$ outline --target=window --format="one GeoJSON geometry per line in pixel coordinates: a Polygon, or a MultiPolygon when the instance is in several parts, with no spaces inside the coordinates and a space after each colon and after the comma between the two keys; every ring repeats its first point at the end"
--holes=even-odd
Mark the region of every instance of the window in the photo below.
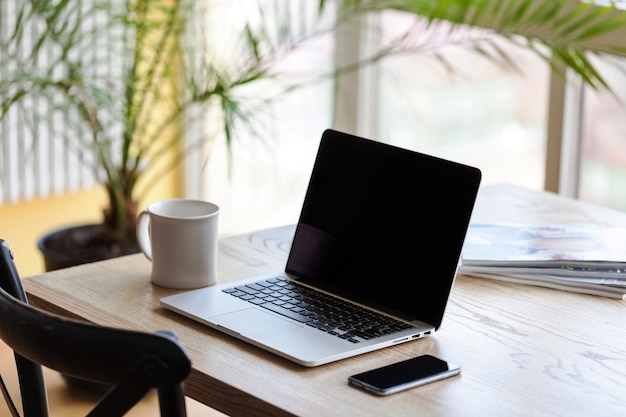
{"type": "MultiPolygon", "coordinates": [[[[535,55],[506,43],[498,43],[522,69],[522,74],[501,70],[467,49],[449,45],[438,51],[459,74],[450,76],[433,54],[420,54],[385,60],[379,66],[373,88],[378,89],[375,110],[361,118],[376,119],[375,130],[363,133],[400,145],[480,167],[484,174],[484,184],[505,181],[537,189],[546,189],[619,209],[626,210],[626,192],[621,185],[626,177],[626,130],[624,121],[624,91],[626,60],[606,53],[590,57],[618,97],[603,91],[594,91],[569,74],[566,82],[535,55]]],[[[622,29],[589,42],[588,48],[595,52],[613,52],[626,48],[626,30],[622,29]]],[[[386,11],[381,18],[382,38],[418,21],[411,15],[386,11]]],[[[623,8],[623,1],[616,6],[623,8]]]]}
{"type": "MultiPolygon", "coordinates": [[[[262,228],[293,223],[297,221],[322,130],[332,125],[333,93],[332,79],[328,76],[333,70],[334,38],[325,18],[319,18],[316,1],[294,3],[290,0],[269,0],[264,3],[263,15],[253,7],[246,7],[238,2],[214,0],[208,3],[205,17],[221,24],[203,25],[213,29],[207,34],[213,59],[224,59],[227,66],[241,58],[231,54],[238,47],[227,41],[240,36],[247,21],[253,24],[267,24],[268,36],[277,36],[282,27],[272,24],[273,14],[292,13],[293,19],[289,26],[298,41],[295,48],[284,54],[277,54],[271,69],[278,75],[275,79],[267,78],[237,90],[247,103],[254,103],[254,107],[246,109],[254,119],[254,130],[238,129],[232,144],[232,164],[223,137],[218,135],[197,161],[187,165],[188,186],[187,195],[216,202],[220,207],[220,234],[224,236],[262,228]],[[272,91],[280,91],[284,84],[302,84],[295,92],[282,95],[269,105],[259,104],[258,97],[272,97],[272,91]],[[250,13],[244,20],[241,15],[242,9],[250,13]],[[195,181],[201,175],[203,181],[195,181]],[[299,18],[301,23],[293,24],[299,18]]],[[[211,130],[211,120],[207,119],[206,129],[211,130]]],[[[332,14],[334,10],[327,8],[326,13],[332,14]]]]}
{"type": "MultiPolygon", "coordinates": [[[[624,110],[614,99],[585,92],[584,117],[562,118],[578,106],[575,82],[563,80],[551,73],[549,65],[525,48],[493,39],[521,68],[521,73],[505,69],[471,50],[461,41],[436,46],[436,54],[426,52],[392,57],[343,77],[336,91],[330,81],[315,83],[288,95],[263,112],[268,142],[260,142],[254,136],[237,138],[233,148],[234,162],[229,182],[224,148],[211,147],[205,185],[197,195],[222,205],[221,231],[226,234],[296,222],[321,132],[328,126],[479,167],[484,173],[483,183],[508,182],[535,189],[549,189],[607,204],[606,195],[618,197],[613,184],[624,176],[624,161],[614,161],[626,138],[610,141],[612,161],[598,155],[600,137],[595,131],[600,127],[617,132],[625,131],[619,116],[624,110]],[[614,112],[614,125],[596,123],[598,111],[605,117],[614,112]],[[594,102],[613,107],[593,111],[594,102]],[[583,136],[573,134],[580,120],[583,136]],[[451,75],[448,65],[456,69],[451,75]]],[[[339,66],[365,56],[405,27],[422,24],[415,15],[386,11],[378,16],[354,22],[354,26],[313,38],[284,62],[284,73],[327,72],[335,59],[339,66]]],[[[607,76],[617,92],[626,79],[619,69],[607,76]]],[[[614,45],[626,47],[626,37],[619,32],[609,40],[614,45]]]]}
{"type": "MultiPolygon", "coordinates": [[[[624,91],[626,59],[616,53],[624,54],[626,43],[626,32],[623,28],[602,37],[601,41],[589,44],[590,50],[601,54],[588,53],[589,58],[596,66],[611,87],[614,94],[603,91],[596,91],[586,86],[576,77],[568,76],[566,83],[558,77],[552,77],[550,98],[552,103],[548,121],[549,125],[547,159],[546,169],[552,172],[546,176],[546,188],[571,197],[621,210],[626,210],[626,203],[620,180],[624,178],[625,160],[619,157],[624,153],[625,129],[624,123],[620,122],[626,109],[624,105],[624,91]],[[609,45],[608,50],[596,45],[609,45]]],[[[624,13],[624,2],[617,2],[618,13],[624,13]]]]}
{"type": "Polygon", "coordinates": [[[626,211],[626,58],[610,56],[595,60],[613,89],[615,96],[605,92],[598,92],[587,88],[581,89],[582,98],[580,103],[581,117],[579,169],[577,181],[577,192],[580,199],[626,211]]]}
{"type": "MultiPolygon", "coordinates": [[[[483,184],[505,181],[536,189],[543,188],[546,134],[545,123],[547,115],[548,65],[533,53],[496,38],[492,39],[512,58],[523,74],[502,67],[471,50],[471,44],[463,40],[464,35],[452,39],[442,46],[434,46],[432,53],[427,46],[425,52],[383,60],[379,70],[379,100],[375,115],[379,121],[375,136],[394,144],[478,167],[483,171],[483,184]]],[[[420,25],[420,18],[406,13],[384,12],[381,20],[382,36],[404,27],[420,25]]],[[[434,33],[432,43],[446,34],[434,33]]]]}

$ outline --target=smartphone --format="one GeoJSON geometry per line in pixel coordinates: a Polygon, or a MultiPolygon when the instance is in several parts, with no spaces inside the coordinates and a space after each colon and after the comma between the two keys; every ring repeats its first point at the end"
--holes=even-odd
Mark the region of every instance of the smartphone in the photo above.
{"type": "Polygon", "coordinates": [[[351,376],[348,379],[350,383],[354,385],[375,393],[379,395],[388,395],[456,375],[461,372],[460,366],[455,365],[430,355],[421,356],[351,376]]]}

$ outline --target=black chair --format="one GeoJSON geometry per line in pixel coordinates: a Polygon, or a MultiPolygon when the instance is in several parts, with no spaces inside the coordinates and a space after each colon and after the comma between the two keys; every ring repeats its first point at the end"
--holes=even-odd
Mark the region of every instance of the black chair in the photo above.
{"type": "MultiPolygon", "coordinates": [[[[24,417],[49,417],[47,397],[41,366],[58,371],[65,375],[110,386],[109,390],[87,417],[109,417],[122,416],[153,389],[157,389],[161,417],[186,417],[184,394],[184,381],[191,369],[190,359],[172,332],[158,332],[153,334],[103,327],[51,314],[28,304],[8,246],[5,241],[0,239],[0,338],[14,351],[22,401],[24,417]]],[[[0,377],[2,391],[14,417],[19,415],[0,377]]]]}

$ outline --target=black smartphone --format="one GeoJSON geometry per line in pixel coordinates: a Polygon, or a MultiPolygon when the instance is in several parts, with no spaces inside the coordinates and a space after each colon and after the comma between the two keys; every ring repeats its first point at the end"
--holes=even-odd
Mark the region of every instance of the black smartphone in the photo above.
{"type": "Polygon", "coordinates": [[[379,395],[387,395],[443,379],[461,373],[461,366],[455,365],[430,355],[421,356],[351,376],[348,379],[350,383],[354,385],[375,393],[379,395]]]}

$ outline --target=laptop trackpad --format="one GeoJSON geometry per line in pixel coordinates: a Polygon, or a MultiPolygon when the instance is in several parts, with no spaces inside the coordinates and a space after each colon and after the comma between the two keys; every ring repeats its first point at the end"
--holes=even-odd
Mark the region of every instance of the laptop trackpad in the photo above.
{"type": "Polygon", "coordinates": [[[298,330],[302,327],[279,317],[274,316],[262,310],[253,308],[241,310],[217,316],[211,318],[211,321],[230,330],[245,336],[256,338],[272,335],[288,331],[298,330]]]}

